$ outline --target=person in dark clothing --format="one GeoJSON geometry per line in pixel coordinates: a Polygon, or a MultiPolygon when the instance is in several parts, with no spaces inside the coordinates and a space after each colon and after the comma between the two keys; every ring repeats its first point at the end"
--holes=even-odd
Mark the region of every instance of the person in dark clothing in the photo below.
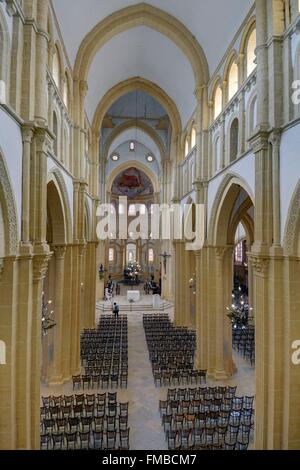
{"type": "Polygon", "coordinates": [[[113,307],[113,313],[115,316],[115,318],[118,318],[119,314],[119,307],[116,302],[114,302],[113,307]]]}

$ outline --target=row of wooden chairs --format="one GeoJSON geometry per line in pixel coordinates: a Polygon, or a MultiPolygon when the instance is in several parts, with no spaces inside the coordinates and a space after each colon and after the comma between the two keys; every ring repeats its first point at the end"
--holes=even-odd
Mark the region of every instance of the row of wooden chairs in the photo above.
{"type": "Polygon", "coordinates": [[[128,381],[128,323],[127,316],[123,315],[117,319],[111,316],[103,315],[100,319],[96,329],[87,329],[83,331],[81,338],[81,361],[86,373],[72,377],[73,385],[73,390],[84,388],[91,389],[119,388],[117,387],[126,388],[128,381]]]}
{"type": "Polygon", "coordinates": [[[130,430],[129,428],[126,430],[122,430],[118,433],[115,431],[109,431],[105,432],[101,431],[73,432],[70,433],[66,432],[41,434],[41,450],[79,450],[83,449],[88,450],[130,450],[129,438],[130,430]]]}

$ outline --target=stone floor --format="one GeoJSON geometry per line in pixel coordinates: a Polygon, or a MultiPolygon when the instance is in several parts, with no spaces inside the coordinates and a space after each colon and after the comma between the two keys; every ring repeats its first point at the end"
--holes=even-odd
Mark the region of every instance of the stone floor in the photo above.
{"type": "MultiPolygon", "coordinates": [[[[143,312],[130,312],[128,315],[128,361],[129,365],[128,376],[128,388],[125,390],[120,389],[118,392],[118,401],[129,401],[130,446],[132,450],[163,450],[167,449],[164,432],[158,410],[159,400],[166,399],[167,388],[156,388],[154,385],[142,320],[143,312]]],[[[239,356],[235,355],[234,359],[237,367],[237,372],[231,379],[221,383],[208,380],[208,385],[238,385],[237,395],[255,395],[254,369],[239,356]]],[[[72,393],[72,384],[71,383],[58,387],[48,387],[42,384],[41,391],[42,396],[51,394],[55,395],[72,393]]],[[[171,319],[173,315],[172,310],[168,310],[171,319]]],[[[91,389],[88,393],[92,393],[91,389]]]]}

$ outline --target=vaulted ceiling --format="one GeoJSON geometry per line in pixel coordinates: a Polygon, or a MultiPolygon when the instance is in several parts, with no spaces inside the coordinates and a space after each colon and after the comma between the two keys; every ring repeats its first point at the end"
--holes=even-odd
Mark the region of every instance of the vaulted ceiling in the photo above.
{"type": "MultiPolygon", "coordinates": [[[[178,19],[191,31],[203,48],[209,64],[211,73],[213,72],[237,30],[249,11],[255,0],[149,0],[143,2],[165,11],[178,19]]],[[[139,4],[140,0],[52,0],[62,32],[71,63],[74,64],[77,52],[81,42],[89,31],[99,22],[114,12],[127,6],[139,4]]]]}
{"type": "MultiPolygon", "coordinates": [[[[92,58],[87,77],[88,89],[86,100],[86,111],[91,123],[99,102],[111,88],[123,81],[135,77],[140,77],[154,83],[166,93],[177,106],[183,127],[194,112],[196,104],[194,92],[196,86],[195,73],[187,54],[169,37],[140,21],[115,35],[113,33],[92,58]]],[[[214,71],[234,36],[253,4],[253,0],[150,0],[143,3],[161,10],[173,16],[185,26],[199,43],[205,55],[211,73],[214,71]]],[[[52,0],[53,5],[72,68],[74,66],[79,47],[94,27],[109,16],[124,8],[141,3],[137,0],[52,0]]]]}

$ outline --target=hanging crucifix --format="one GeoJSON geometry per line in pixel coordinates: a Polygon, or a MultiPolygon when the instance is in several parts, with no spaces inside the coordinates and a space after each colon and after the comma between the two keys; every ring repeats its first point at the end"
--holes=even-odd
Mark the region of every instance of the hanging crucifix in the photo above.
{"type": "Polygon", "coordinates": [[[167,260],[167,259],[171,257],[171,255],[167,254],[166,250],[164,253],[159,256],[163,258],[164,273],[166,276],[167,260]]]}

